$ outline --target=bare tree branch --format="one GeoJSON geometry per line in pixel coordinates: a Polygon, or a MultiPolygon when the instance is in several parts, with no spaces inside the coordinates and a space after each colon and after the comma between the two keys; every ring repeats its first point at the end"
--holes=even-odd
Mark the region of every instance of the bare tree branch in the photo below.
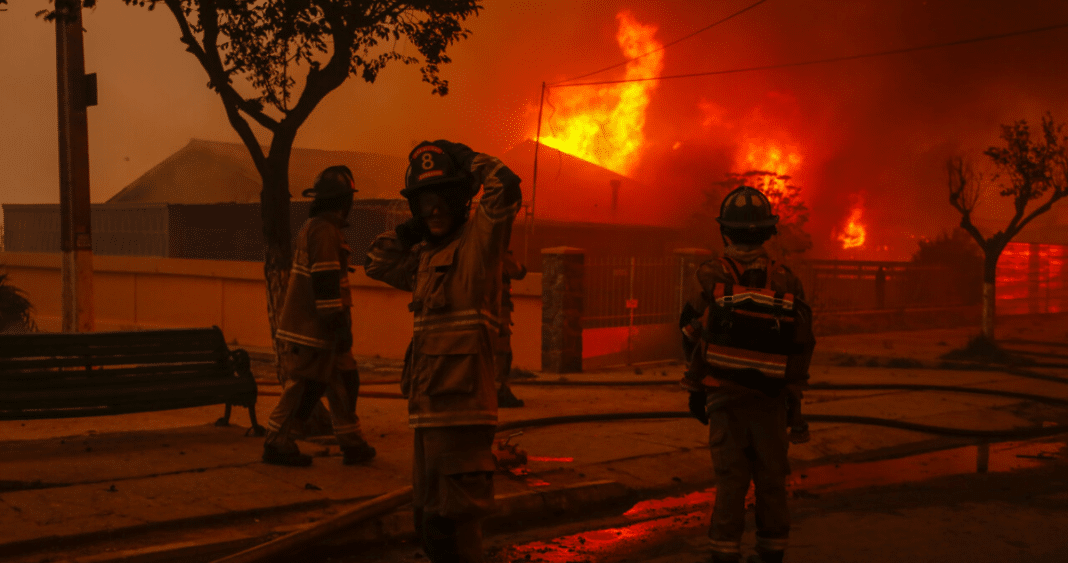
{"type": "MultiPolygon", "coordinates": [[[[264,127],[272,131],[277,128],[278,122],[262,112],[256,103],[245,99],[233,88],[230,78],[230,72],[223,65],[218,52],[217,39],[218,28],[214,4],[212,0],[202,2],[199,8],[199,23],[205,30],[204,46],[197,40],[182,8],[180,0],[163,0],[176,19],[182,35],[180,40],[187,45],[187,50],[195,56],[208,74],[211,86],[218,91],[227,109],[228,117],[230,117],[230,107],[243,112],[264,127]],[[214,35],[209,35],[209,28],[204,25],[208,22],[213,22],[214,35]],[[210,10],[210,19],[206,14],[210,10]]],[[[230,118],[231,123],[245,141],[245,135],[240,131],[240,127],[230,118]]]]}
{"type": "Polygon", "coordinates": [[[981,179],[977,178],[970,164],[958,157],[950,159],[947,163],[947,168],[949,180],[949,199],[952,206],[960,212],[962,217],[960,227],[970,234],[980,246],[985,248],[988,241],[971,221],[971,214],[978,203],[981,192],[981,179]]]}

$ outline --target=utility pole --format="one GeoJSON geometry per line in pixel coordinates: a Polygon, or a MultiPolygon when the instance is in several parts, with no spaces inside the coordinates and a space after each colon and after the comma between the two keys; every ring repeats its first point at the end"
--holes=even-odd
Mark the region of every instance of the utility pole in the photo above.
{"type": "Polygon", "coordinates": [[[56,29],[60,190],[63,332],[88,332],[94,330],[93,283],[93,260],[91,239],[87,110],[87,105],[95,105],[95,75],[87,77],[84,72],[84,56],[81,0],[56,1],[56,29]]]}

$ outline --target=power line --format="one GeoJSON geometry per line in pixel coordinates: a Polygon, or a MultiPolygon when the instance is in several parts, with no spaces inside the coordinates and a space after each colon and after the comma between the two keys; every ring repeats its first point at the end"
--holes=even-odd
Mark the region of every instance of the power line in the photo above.
{"type": "Polygon", "coordinates": [[[548,85],[550,87],[561,85],[575,80],[579,80],[609,70],[623,66],[633,61],[664,50],[672,46],[706,31],[748,11],[767,1],[768,0],[758,0],[758,1],[717,21],[653,50],[592,72],[548,85]]]}
{"type": "Polygon", "coordinates": [[[661,76],[657,77],[611,80],[605,81],[574,83],[558,83],[549,87],[563,88],[579,86],[602,85],[646,81],[697,77],[730,74],[805,66],[853,60],[907,53],[988,41],[1054,30],[1068,28],[1068,23],[1065,23],[1004,33],[933,44],[860,54],[788,63],[724,70],[661,76]]]}

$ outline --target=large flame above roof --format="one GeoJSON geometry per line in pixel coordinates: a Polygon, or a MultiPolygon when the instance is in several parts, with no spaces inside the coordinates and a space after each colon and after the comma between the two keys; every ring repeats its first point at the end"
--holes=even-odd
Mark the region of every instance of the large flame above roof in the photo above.
{"type": "MultiPolygon", "coordinates": [[[[624,175],[630,173],[636,164],[645,141],[644,129],[647,108],[659,81],[651,80],[616,84],[555,89],[549,94],[546,125],[551,133],[541,138],[541,143],[624,175]]],[[[663,45],[654,38],[657,27],[639,23],[629,11],[623,10],[617,14],[618,28],[616,39],[624,56],[629,58],[637,57],[658,49],[663,45]]],[[[658,51],[628,62],[624,79],[642,79],[658,76],[663,68],[663,51],[658,51]]]]}

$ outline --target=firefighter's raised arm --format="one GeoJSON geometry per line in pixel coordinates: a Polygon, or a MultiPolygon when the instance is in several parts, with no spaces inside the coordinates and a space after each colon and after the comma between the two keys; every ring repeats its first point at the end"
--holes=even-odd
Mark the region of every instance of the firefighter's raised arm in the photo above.
{"type": "Polygon", "coordinates": [[[414,232],[414,222],[410,220],[401,224],[393,231],[389,231],[376,237],[367,253],[364,265],[366,275],[372,279],[384,282],[393,287],[405,291],[412,291],[415,273],[418,266],[418,256],[412,252],[412,246],[420,240],[414,232]]]}

